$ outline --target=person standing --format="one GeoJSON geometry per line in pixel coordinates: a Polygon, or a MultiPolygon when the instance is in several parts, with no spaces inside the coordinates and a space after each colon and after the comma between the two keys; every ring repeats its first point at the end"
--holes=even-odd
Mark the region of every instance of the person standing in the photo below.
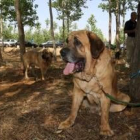
{"type": "Polygon", "coordinates": [[[137,22],[136,20],[137,18],[137,13],[135,12],[131,12],[131,16],[130,20],[126,21],[125,24],[124,29],[124,33],[128,34],[127,35],[126,44],[126,50],[127,48],[126,52],[127,51],[126,53],[127,57],[126,55],[127,61],[127,62],[126,66],[129,67],[131,60],[131,58],[134,52],[135,44],[135,34],[137,22]]]}

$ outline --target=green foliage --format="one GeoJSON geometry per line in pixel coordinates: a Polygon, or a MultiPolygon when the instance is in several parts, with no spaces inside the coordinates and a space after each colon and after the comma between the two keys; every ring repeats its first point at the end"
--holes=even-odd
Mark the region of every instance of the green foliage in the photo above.
{"type": "MultiPolygon", "coordinates": [[[[51,34],[49,29],[48,27],[48,31],[46,28],[44,29],[41,28],[41,24],[39,23],[37,23],[36,26],[32,27],[28,27],[30,28],[26,29],[25,34],[25,40],[28,41],[33,40],[35,43],[40,44],[44,42],[48,42],[46,41],[51,40],[51,34]]],[[[16,26],[12,26],[15,24],[9,24],[9,25],[5,23],[3,29],[3,35],[4,39],[14,39],[19,40],[18,33],[16,26]]],[[[57,25],[55,22],[55,25],[56,29],[54,29],[58,31],[55,32],[55,39],[58,40],[63,40],[62,37],[62,32],[61,32],[62,30],[60,29],[61,27],[58,29],[60,30],[57,30],[57,25]]],[[[48,25],[49,27],[49,24],[48,25]]]]}
{"type": "Polygon", "coordinates": [[[65,17],[69,16],[71,21],[75,21],[79,19],[80,19],[83,14],[82,10],[81,9],[82,7],[87,8],[85,5],[85,4],[87,0],[57,0],[53,2],[53,6],[58,12],[58,19],[63,19],[65,17]]]}
{"type": "MultiPolygon", "coordinates": [[[[20,0],[20,8],[22,16],[23,25],[26,26],[24,25],[34,26],[36,24],[35,21],[38,20],[38,15],[37,17],[36,9],[38,6],[39,5],[35,5],[32,3],[36,0],[20,0]]],[[[14,4],[14,0],[1,0],[0,8],[2,12],[3,19],[5,20],[9,20],[11,22],[16,22],[16,14],[14,4]]]]}
{"type": "Polygon", "coordinates": [[[88,24],[90,25],[87,25],[87,29],[94,32],[96,34],[103,40],[105,40],[102,32],[100,28],[99,30],[96,25],[96,21],[97,22],[93,14],[92,14],[88,20],[88,24]]]}
{"type": "MultiPolygon", "coordinates": [[[[119,1],[120,5],[120,14],[123,15],[121,14],[126,13],[127,10],[135,10],[139,1],[140,0],[123,0],[121,1],[122,0],[119,1]],[[124,3],[124,10],[123,8],[122,4],[123,5],[124,3]]],[[[109,4],[109,0],[102,0],[103,2],[104,3],[100,3],[98,7],[100,8],[104,11],[110,12],[109,11],[109,5],[110,7],[111,9],[111,13],[112,13],[116,14],[117,10],[116,12],[116,0],[111,0],[111,5],[110,5],[109,4]]]]}
{"type": "Polygon", "coordinates": [[[3,29],[3,38],[6,39],[17,39],[18,35],[17,30],[16,32],[16,28],[14,25],[14,27],[10,25],[6,24],[4,24],[3,29]]]}
{"type": "Polygon", "coordinates": [[[13,27],[11,26],[5,26],[4,29],[3,36],[6,38],[11,38],[12,37],[12,33],[13,27]]]}
{"type": "Polygon", "coordinates": [[[135,10],[138,4],[139,0],[126,0],[125,9],[128,10],[126,9],[131,9],[132,11],[135,10]]]}
{"type": "MultiPolygon", "coordinates": [[[[48,42],[46,41],[51,40],[51,35],[49,27],[50,26],[49,22],[50,24],[49,20],[47,20],[48,24],[47,23],[47,28],[43,29],[41,28],[41,24],[39,23],[35,24],[37,25],[33,27],[28,27],[30,28],[26,29],[25,34],[25,40],[28,41],[32,40],[33,39],[35,43],[39,44],[43,42],[48,42]]],[[[18,34],[16,26],[13,26],[11,23],[10,25],[6,24],[5,23],[4,30],[4,38],[7,39],[17,39],[18,41],[18,34]]],[[[87,25],[88,27],[87,29],[92,31],[96,33],[99,37],[103,38],[103,36],[101,30],[96,27],[96,21],[93,15],[92,15],[90,19],[89,17],[89,24],[87,25]]],[[[55,39],[58,40],[64,40],[63,38],[62,31],[63,33],[62,27],[59,27],[59,30],[57,25],[56,23],[55,35],[55,39]]],[[[75,23],[73,24],[72,25],[72,30],[77,30],[77,24],[75,23]]],[[[65,31],[65,34],[67,34],[67,31],[65,31]]]]}
{"type": "Polygon", "coordinates": [[[124,39],[124,30],[125,29],[121,28],[120,33],[120,44],[123,44],[125,40],[124,39]]]}
{"type": "Polygon", "coordinates": [[[33,31],[32,33],[33,29],[34,28],[30,27],[29,30],[25,31],[25,40],[31,40],[33,37],[33,31]]]}
{"type": "MultiPolygon", "coordinates": [[[[41,24],[37,22],[36,22],[38,18],[36,15],[36,11],[37,5],[35,5],[33,4],[35,0],[20,0],[20,5],[21,9],[20,9],[22,14],[22,18],[24,26],[27,25],[29,25],[29,29],[25,31],[25,40],[31,40],[33,39],[35,43],[39,44],[46,41],[51,40],[50,29],[50,20],[48,19],[44,22],[46,22],[46,28],[44,29],[41,28],[41,24]]],[[[53,2],[53,6],[58,12],[58,19],[64,19],[65,27],[66,28],[68,24],[67,23],[67,19],[69,19],[69,23],[70,31],[75,30],[79,29],[78,28],[76,23],[72,24],[72,22],[77,20],[80,19],[83,14],[82,9],[83,7],[86,8],[85,3],[86,5],[87,0],[56,0],[54,1],[53,2]]],[[[14,0],[2,0],[2,4],[1,2],[0,7],[1,8],[3,17],[5,21],[10,21],[10,26],[12,27],[7,27],[9,26],[5,25],[4,33],[4,37],[5,39],[12,38],[18,39],[17,28],[14,28],[13,25],[16,25],[16,15],[14,5],[14,0]]],[[[101,30],[96,27],[96,22],[95,18],[91,16],[91,17],[89,20],[89,25],[87,25],[87,28],[90,30],[95,32],[99,36],[103,39],[104,38],[101,30]]],[[[64,40],[63,31],[63,29],[60,25],[58,30],[58,24],[54,22],[54,29],[55,39],[58,40],[64,40]]],[[[64,31],[66,37],[68,33],[68,32],[68,30],[67,30],[64,31]]]]}
{"type": "Polygon", "coordinates": [[[90,25],[92,31],[96,31],[97,30],[96,23],[97,22],[93,14],[92,14],[88,20],[88,24],[90,25]]]}
{"type": "Polygon", "coordinates": [[[75,23],[72,25],[73,29],[73,30],[77,30],[78,28],[77,24],[75,23]]]}
{"type": "MultiPolygon", "coordinates": [[[[88,8],[85,5],[87,0],[55,0],[52,5],[57,11],[58,13],[58,19],[63,19],[61,20],[66,21],[65,24],[66,29],[67,27],[67,32],[69,32],[70,28],[71,25],[73,21],[79,20],[83,14],[82,9],[83,8],[88,8]]],[[[63,29],[64,30],[65,30],[64,26],[63,29]]]]}
{"type": "MultiPolygon", "coordinates": [[[[119,40],[120,44],[123,44],[125,40],[124,39],[124,29],[122,27],[120,30],[120,36],[119,40]]],[[[116,40],[114,40],[114,44],[116,44],[116,40]]]]}

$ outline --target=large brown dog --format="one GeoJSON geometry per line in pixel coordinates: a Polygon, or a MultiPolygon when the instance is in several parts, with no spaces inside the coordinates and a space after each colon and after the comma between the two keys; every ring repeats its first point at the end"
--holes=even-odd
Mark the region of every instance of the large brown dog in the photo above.
{"type": "Polygon", "coordinates": [[[58,129],[61,130],[68,128],[74,124],[79,108],[85,97],[86,96],[88,101],[90,104],[94,102],[100,106],[101,112],[101,121],[100,134],[102,135],[106,135],[110,136],[114,134],[114,133],[111,129],[109,123],[109,111],[111,112],[115,112],[122,111],[127,106],[113,103],[105,96],[105,92],[111,95],[120,100],[124,101],[129,102],[130,100],[129,96],[122,93],[117,89],[117,83],[115,71],[109,51],[107,48],[105,48],[104,44],[98,36],[91,32],[83,30],[79,30],[81,31],[75,31],[70,34],[67,40],[67,47],[63,48],[60,53],[63,59],[63,60],[67,62],[67,64],[64,70],[65,75],[71,74],[75,75],[73,80],[74,84],[73,93],[72,107],[70,116],[63,122],[59,125],[58,129]]]}
{"type": "Polygon", "coordinates": [[[23,57],[23,62],[25,73],[25,79],[29,79],[28,74],[28,69],[31,65],[34,69],[35,66],[38,66],[41,70],[42,80],[45,80],[44,76],[47,69],[50,65],[52,61],[53,56],[51,52],[49,52],[45,49],[41,52],[33,51],[29,51],[24,54],[23,57]]]}

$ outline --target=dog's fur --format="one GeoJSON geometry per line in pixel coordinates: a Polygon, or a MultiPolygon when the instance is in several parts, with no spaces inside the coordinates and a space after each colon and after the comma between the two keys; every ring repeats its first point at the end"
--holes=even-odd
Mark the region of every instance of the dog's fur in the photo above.
{"type": "Polygon", "coordinates": [[[30,66],[32,66],[33,70],[35,66],[39,67],[41,70],[42,81],[43,80],[45,80],[45,77],[44,76],[48,67],[49,67],[52,61],[53,56],[51,52],[49,52],[45,49],[41,52],[33,51],[29,51],[24,54],[23,57],[23,63],[25,75],[25,79],[29,79],[28,74],[28,70],[30,66]]]}
{"type": "Polygon", "coordinates": [[[112,136],[114,133],[110,127],[109,122],[109,111],[112,112],[116,112],[121,111],[127,107],[124,105],[116,104],[111,102],[111,100],[106,97],[104,93],[105,92],[111,95],[120,100],[124,101],[129,102],[130,100],[129,96],[122,93],[117,89],[117,80],[115,71],[114,67],[109,50],[106,48],[104,44],[98,36],[91,32],[83,30],[79,30],[81,31],[75,31],[70,34],[67,40],[67,46],[60,51],[61,55],[64,61],[68,62],[68,63],[63,73],[68,75],[68,74],[72,73],[74,77],[73,82],[74,82],[73,95],[72,105],[71,112],[69,116],[64,122],[60,123],[58,129],[61,130],[68,128],[74,124],[79,108],[81,104],[85,98],[85,95],[89,103],[90,104],[95,103],[99,105],[100,106],[101,114],[101,120],[100,133],[101,135],[105,135],[112,136]],[[72,70],[72,66],[73,64],[74,66],[73,70],[68,71],[68,64],[69,66],[70,64],[72,70]]]}

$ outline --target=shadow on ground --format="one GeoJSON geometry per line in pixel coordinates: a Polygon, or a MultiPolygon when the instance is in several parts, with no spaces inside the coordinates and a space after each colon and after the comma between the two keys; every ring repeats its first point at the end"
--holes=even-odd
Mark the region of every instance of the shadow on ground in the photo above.
{"type": "MultiPolygon", "coordinates": [[[[18,59],[18,54],[17,52],[12,55],[12,52],[10,52],[10,57],[8,53],[3,54],[6,61],[7,59],[7,66],[0,68],[0,132],[0,140],[139,140],[140,138],[139,127],[140,129],[140,113],[139,108],[135,108],[130,113],[130,108],[128,108],[124,111],[119,113],[110,113],[110,117],[109,119],[111,126],[115,133],[115,135],[111,137],[99,136],[100,121],[100,117],[98,113],[94,113],[87,109],[80,109],[74,126],[70,128],[59,134],[56,134],[57,128],[60,122],[66,119],[70,113],[71,103],[71,90],[73,86],[71,76],[63,76],[62,72],[64,65],[62,61],[54,62],[48,70],[45,81],[40,81],[40,70],[36,69],[38,76],[37,82],[35,81],[32,74],[30,72],[30,80],[25,80],[20,61],[14,62],[18,59]],[[12,61],[8,62],[9,58],[12,61]]],[[[119,74],[119,87],[123,92],[128,93],[128,82],[129,84],[128,76],[123,69],[119,74]]]]}

